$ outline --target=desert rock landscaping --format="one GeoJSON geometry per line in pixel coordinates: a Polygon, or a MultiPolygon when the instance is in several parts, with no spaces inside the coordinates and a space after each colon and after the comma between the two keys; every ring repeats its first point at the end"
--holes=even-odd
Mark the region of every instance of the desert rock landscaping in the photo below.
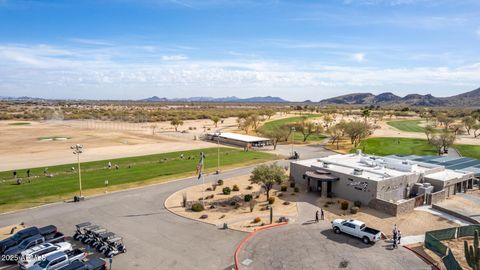
{"type": "Polygon", "coordinates": [[[206,183],[203,186],[199,180],[199,185],[177,191],[168,198],[165,203],[166,208],[172,212],[178,215],[216,225],[221,228],[225,222],[229,228],[247,232],[252,231],[256,228],[269,224],[270,207],[273,207],[273,222],[278,222],[281,217],[285,217],[291,221],[295,219],[297,215],[297,209],[296,198],[298,195],[298,189],[288,186],[287,183],[280,185],[275,185],[270,192],[270,202],[267,201],[266,195],[258,184],[251,184],[248,175],[223,180],[218,183],[206,183]],[[205,195],[205,206],[202,211],[202,195],[205,195]],[[184,202],[184,196],[186,196],[186,207],[183,206],[184,202]],[[253,209],[249,208],[253,205],[253,209]]]}

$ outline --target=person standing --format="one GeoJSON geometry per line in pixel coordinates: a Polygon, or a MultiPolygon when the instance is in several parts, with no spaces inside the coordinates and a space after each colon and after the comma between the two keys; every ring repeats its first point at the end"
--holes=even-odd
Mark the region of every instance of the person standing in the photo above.
{"type": "Polygon", "coordinates": [[[30,175],[30,169],[27,169],[26,174],[27,172],[27,176],[29,179],[30,175]]]}
{"type": "Polygon", "coordinates": [[[320,209],[321,213],[321,220],[324,220],[324,212],[322,208],[320,209]]]}
{"type": "Polygon", "coordinates": [[[401,243],[401,236],[402,238],[401,232],[402,231],[398,230],[398,237],[397,235],[398,241],[398,245],[402,244],[401,243]]]}
{"type": "Polygon", "coordinates": [[[16,171],[13,171],[13,178],[16,179],[17,173],[16,171]]]}
{"type": "Polygon", "coordinates": [[[398,231],[394,230],[393,235],[393,248],[394,250],[397,246],[397,232],[398,231]]]}
{"type": "Polygon", "coordinates": [[[319,212],[317,209],[315,216],[315,222],[318,223],[319,221],[319,212]]]}

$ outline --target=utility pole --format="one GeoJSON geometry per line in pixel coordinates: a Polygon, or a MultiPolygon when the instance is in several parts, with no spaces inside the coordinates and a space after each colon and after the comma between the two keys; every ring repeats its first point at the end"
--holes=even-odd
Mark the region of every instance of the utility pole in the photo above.
{"type": "Polygon", "coordinates": [[[295,131],[296,131],[295,127],[291,127],[292,135],[292,147],[291,154],[293,158],[294,155],[294,141],[295,131]]]}

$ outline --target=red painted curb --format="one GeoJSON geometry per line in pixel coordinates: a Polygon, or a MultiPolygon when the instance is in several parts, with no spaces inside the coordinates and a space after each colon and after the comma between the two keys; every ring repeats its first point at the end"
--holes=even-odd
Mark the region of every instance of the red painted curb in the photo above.
{"type": "Polygon", "coordinates": [[[269,225],[256,229],[252,232],[240,242],[235,251],[234,258],[235,262],[235,266],[237,270],[240,270],[238,259],[238,254],[245,243],[258,232],[263,230],[272,228],[288,224],[288,222],[284,222],[280,223],[269,225]]]}
{"type": "Polygon", "coordinates": [[[435,269],[440,270],[442,269],[438,266],[438,264],[439,263],[435,264],[432,262],[427,258],[421,254],[414,250],[406,246],[402,246],[406,249],[414,253],[418,256],[422,258],[425,262],[427,262],[435,268],[435,269]]]}

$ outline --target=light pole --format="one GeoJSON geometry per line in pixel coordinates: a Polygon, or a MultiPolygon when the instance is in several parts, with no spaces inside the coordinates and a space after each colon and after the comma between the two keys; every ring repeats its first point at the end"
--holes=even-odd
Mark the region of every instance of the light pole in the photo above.
{"type": "Polygon", "coordinates": [[[294,148],[293,144],[294,146],[294,141],[295,131],[296,131],[295,127],[291,127],[292,135],[292,150],[291,155],[294,156],[294,148]]]}
{"type": "Polygon", "coordinates": [[[221,133],[220,131],[217,131],[217,175],[219,175],[220,171],[220,147],[219,140],[221,133]]]}
{"type": "Polygon", "coordinates": [[[72,146],[71,147],[72,151],[73,149],[73,154],[77,156],[78,170],[79,180],[80,198],[82,198],[82,190],[81,173],[80,158],[80,154],[83,153],[83,146],[79,144],[77,144],[72,146]]]}

